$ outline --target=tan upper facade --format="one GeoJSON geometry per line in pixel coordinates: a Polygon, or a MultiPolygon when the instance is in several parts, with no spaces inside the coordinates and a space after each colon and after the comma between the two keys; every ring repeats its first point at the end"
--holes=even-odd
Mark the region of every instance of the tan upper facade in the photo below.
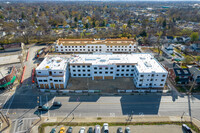
{"type": "Polygon", "coordinates": [[[132,44],[136,42],[134,39],[107,39],[103,40],[89,39],[65,39],[61,38],[59,39],[58,39],[56,43],[59,45],[63,44],[61,45],[66,46],[77,45],[81,45],[83,46],[89,44],[98,44],[113,45],[128,45],[132,44]]]}

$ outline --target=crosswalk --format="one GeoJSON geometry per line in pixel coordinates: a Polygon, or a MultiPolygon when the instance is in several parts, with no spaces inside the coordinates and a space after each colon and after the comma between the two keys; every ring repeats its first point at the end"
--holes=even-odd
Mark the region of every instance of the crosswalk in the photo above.
{"type": "Polygon", "coordinates": [[[12,133],[26,133],[30,132],[30,130],[31,128],[34,123],[38,118],[24,118],[22,119],[16,119],[14,122],[14,127],[12,133]]]}

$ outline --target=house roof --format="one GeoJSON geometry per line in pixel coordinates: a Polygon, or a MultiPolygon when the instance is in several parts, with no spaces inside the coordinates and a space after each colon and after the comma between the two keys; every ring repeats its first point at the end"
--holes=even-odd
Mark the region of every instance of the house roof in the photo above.
{"type": "Polygon", "coordinates": [[[194,66],[190,68],[189,69],[191,73],[194,77],[199,76],[200,76],[200,71],[198,67],[194,66]]]}
{"type": "Polygon", "coordinates": [[[185,69],[179,68],[174,68],[174,73],[175,71],[176,76],[190,76],[191,74],[188,68],[183,68],[185,69]]]}

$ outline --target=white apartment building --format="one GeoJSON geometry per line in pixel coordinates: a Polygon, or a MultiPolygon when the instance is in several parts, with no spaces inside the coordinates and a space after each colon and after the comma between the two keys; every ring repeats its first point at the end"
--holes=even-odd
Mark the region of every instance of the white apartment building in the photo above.
{"type": "Polygon", "coordinates": [[[67,55],[55,57],[46,57],[42,63],[36,68],[37,80],[38,84],[40,88],[55,88],[59,89],[66,88],[69,75],[73,78],[80,77],[92,78],[93,80],[102,79],[100,80],[109,79],[113,79],[121,77],[128,77],[133,78],[134,85],[138,88],[163,88],[165,84],[167,77],[168,72],[164,69],[156,59],[150,54],[141,53],[123,54],[101,53],[96,53],[94,54],[83,54],[67,55]]]}
{"type": "Polygon", "coordinates": [[[61,39],[63,38],[59,39],[56,42],[55,48],[56,52],[60,52],[67,53],[65,52],[72,53],[76,52],[83,53],[91,53],[95,52],[99,53],[103,53],[107,52],[111,53],[118,52],[128,53],[132,53],[136,52],[136,41],[135,41],[132,39],[108,39],[104,40],[86,39],[61,39]]]}
{"type": "Polygon", "coordinates": [[[70,64],[70,69],[71,77],[91,77],[93,80],[98,79],[114,79],[117,77],[133,77],[133,81],[136,87],[139,88],[150,88],[148,87],[157,88],[163,88],[165,84],[168,72],[163,68],[151,54],[143,54],[139,53],[141,54],[81,54],[75,55],[71,58],[69,62],[70,64]]]}
{"type": "Polygon", "coordinates": [[[36,69],[36,74],[37,82],[40,88],[52,88],[59,89],[66,88],[69,77],[69,73],[68,64],[67,58],[61,57],[46,57],[43,61],[36,69]]]}

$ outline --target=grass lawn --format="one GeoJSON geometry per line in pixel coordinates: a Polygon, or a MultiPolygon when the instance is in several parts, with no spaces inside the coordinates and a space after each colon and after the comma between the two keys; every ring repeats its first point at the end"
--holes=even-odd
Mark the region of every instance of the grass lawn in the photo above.
{"type": "MultiPolygon", "coordinates": [[[[151,49],[154,53],[158,53],[158,51],[159,53],[158,48],[150,48],[150,51],[151,49]]],[[[163,53],[161,49],[160,51],[160,55],[164,54],[163,53]]]]}

